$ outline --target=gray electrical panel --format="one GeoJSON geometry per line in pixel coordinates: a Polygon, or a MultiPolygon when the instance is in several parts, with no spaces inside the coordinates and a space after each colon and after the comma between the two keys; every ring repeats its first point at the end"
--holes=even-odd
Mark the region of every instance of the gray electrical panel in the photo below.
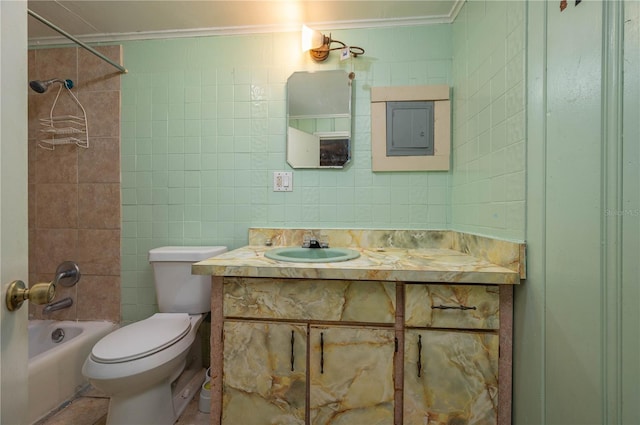
{"type": "Polygon", "coordinates": [[[387,118],[386,122],[387,138],[387,156],[421,156],[434,155],[434,101],[398,101],[396,102],[386,102],[386,106],[387,118]]]}

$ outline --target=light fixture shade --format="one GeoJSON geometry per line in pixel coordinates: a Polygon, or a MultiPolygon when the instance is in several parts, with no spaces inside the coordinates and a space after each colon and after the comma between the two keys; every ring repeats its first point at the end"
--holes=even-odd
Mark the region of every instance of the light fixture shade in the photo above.
{"type": "Polygon", "coordinates": [[[314,30],[310,28],[303,24],[302,29],[302,44],[301,44],[303,52],[321,47],[325,44],[325,37],[320,31],[314,30]]]}

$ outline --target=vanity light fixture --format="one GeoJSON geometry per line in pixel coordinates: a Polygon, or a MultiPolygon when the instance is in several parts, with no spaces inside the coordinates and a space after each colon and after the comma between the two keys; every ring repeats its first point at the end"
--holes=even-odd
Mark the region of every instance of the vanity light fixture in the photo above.
{"type": "Polygon", "coordinates": [[[328,37],[321,32],[302,25],[302,51],[309,51],[311,57],[314,61],[319,62],[325,61],[328,57],[330,52],[334,50],[343,50],[343,55],[347,55],[351,57],[356,57],[365,53],[363,48],[356,46],[348,46],[341,41],[332,39],[330,33],[328,37]],[[331,47],[332,43],[336,43],[340,45],[340,47],[331,47]]]}

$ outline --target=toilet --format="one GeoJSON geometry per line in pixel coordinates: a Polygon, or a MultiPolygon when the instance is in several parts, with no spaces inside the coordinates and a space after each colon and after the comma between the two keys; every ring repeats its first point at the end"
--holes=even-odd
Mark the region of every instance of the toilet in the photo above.
{"type": "Polygon", "coordinates": [[[190,357],[197,357],[201,364],[196,336],[199,325],[210,310],[211,300],[211,277],[191,275],[191,264],[226,252],[228,248],[219,246],[187,247],[157,247],[149,251],[149,260],[153,269],[159,312],[148,318],[123,327],[107,335],[97,342],[83,366],[82,372],[92,385],[110,397],[107,425],[173,424],[194,394],[175,384],[187,365],[190,357]]]}

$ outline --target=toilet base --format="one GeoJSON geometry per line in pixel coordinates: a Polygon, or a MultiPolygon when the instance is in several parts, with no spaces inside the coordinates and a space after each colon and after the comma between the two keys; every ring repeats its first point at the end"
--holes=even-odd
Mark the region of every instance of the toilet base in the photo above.
{"type": "Polygon", "coordinates": [[[170,382],[161,382],[139,394],[129,394],[124,397],[112,396],[110,399],[106,425],[134,424],[141,425],[173,425],[177,418],[174,409],[170,382]]]}
{"type": "Polygon", "coordinates": [[[206,370],[202,368],[185,369],[178,379],[173,384],[161,383],[138,395],[129,395],[125,397],[111,397],[106,425],[134,424],[139,425],[172,425],[185,410],[189,403],[197,394],[205,379],[206,370]]]}

